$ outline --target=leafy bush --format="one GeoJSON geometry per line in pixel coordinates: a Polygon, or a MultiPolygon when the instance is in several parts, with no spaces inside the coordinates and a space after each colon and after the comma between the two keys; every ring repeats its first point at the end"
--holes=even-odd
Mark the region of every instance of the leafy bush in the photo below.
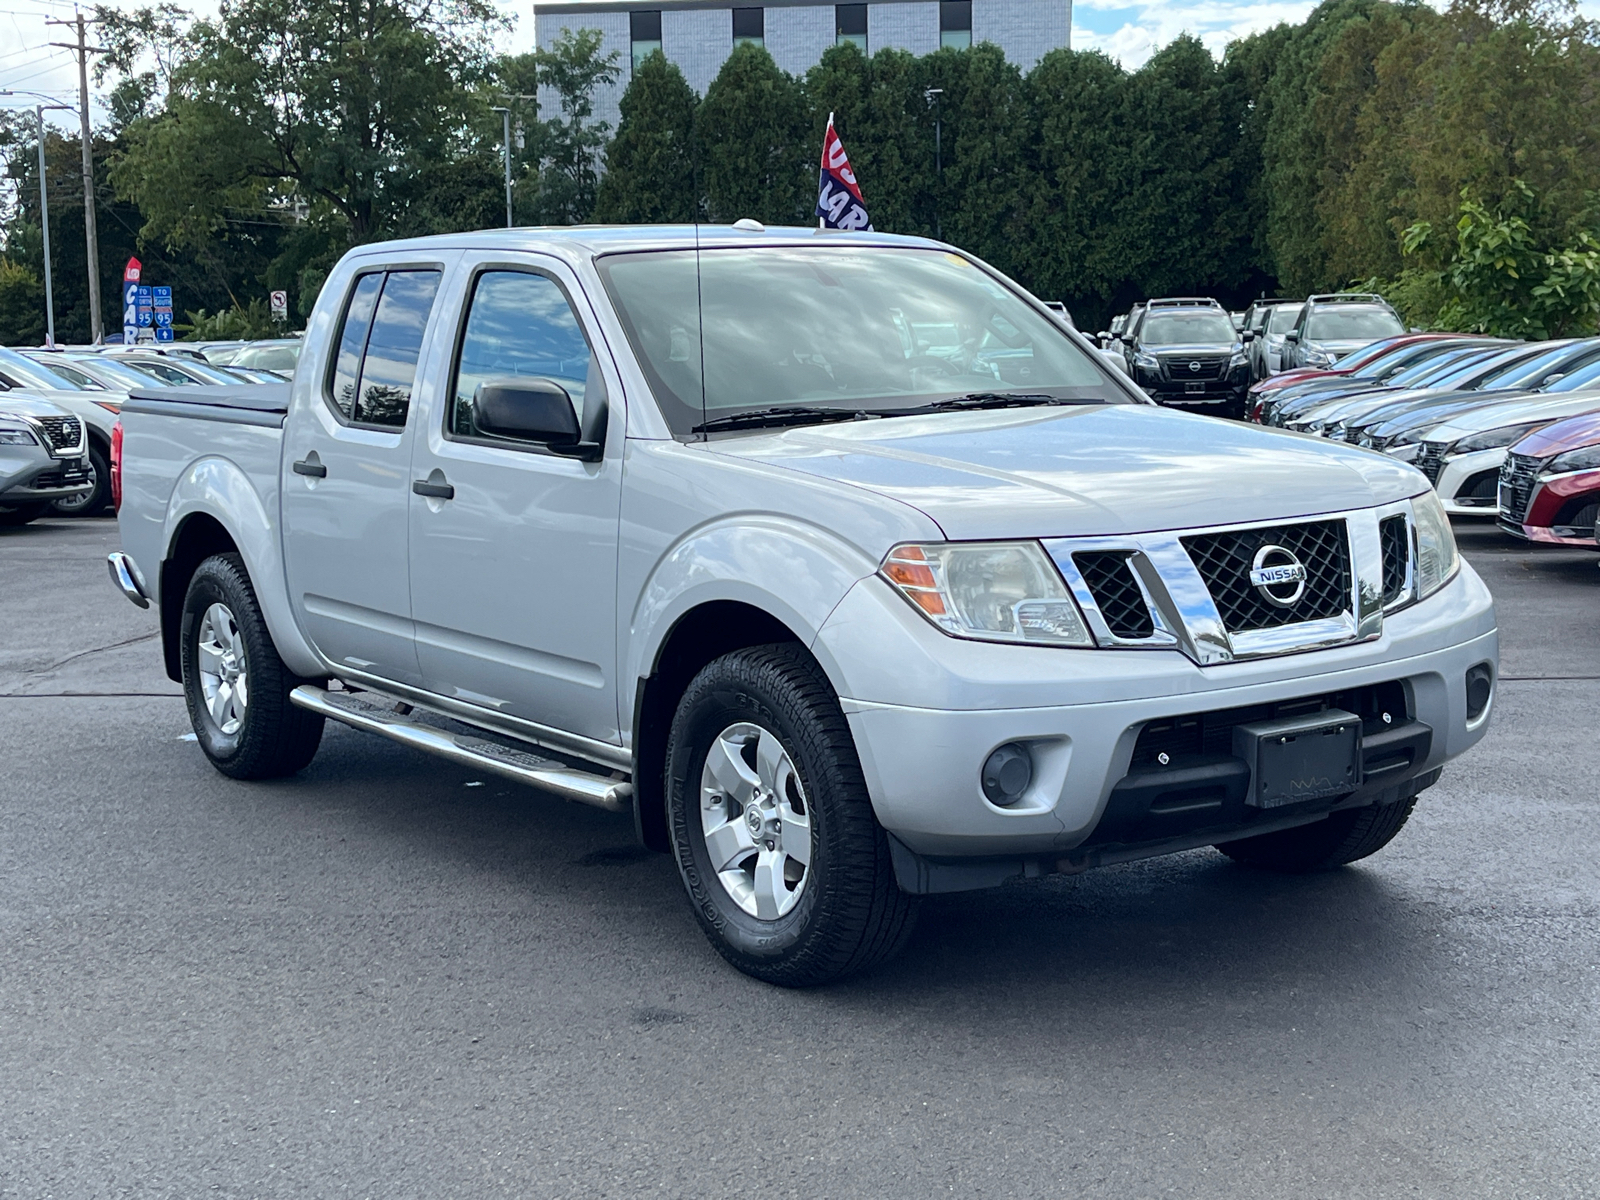
{"type": "Polygon", "coordinates": [[[175,329],[187,341],[249,340],[282,336],[286,330],[285,324],[271,320],[269,307],[261,299],[254,299],[245,307],[237,307],[208,314],[204,309],[188,312],[188,323],[175,325],[175,329]]]}
{"type": "Polygon", "coordinates": [[[0,345],[17,346],[41,344],[45,335],[44,290],[38,274],[28,267],[0,256],[0,345]]]}

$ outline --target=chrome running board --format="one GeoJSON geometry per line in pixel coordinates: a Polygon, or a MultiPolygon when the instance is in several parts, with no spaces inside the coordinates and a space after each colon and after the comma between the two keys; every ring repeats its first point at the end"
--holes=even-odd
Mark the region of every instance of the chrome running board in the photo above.
{"type": "Polygon", "coordinates": [[[632,784],[611,776],[589,773],[560,762],[483,739],[453,733],[414,720],[395,710],[347,693],[329,691],[313,685],[299,685],[291,691],[290,700],[296,706],[363,731],[374,733],[427,753],[549,791],[564,798],[614,812],[631,812],[632,784]]]}

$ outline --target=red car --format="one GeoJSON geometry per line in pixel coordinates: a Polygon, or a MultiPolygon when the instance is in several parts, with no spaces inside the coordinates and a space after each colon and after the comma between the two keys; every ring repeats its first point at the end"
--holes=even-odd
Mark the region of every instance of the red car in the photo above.
{"type": "Polygon", "coordinates": [[[1247,420],[1259,421],[1262,400],[1278,389],[1318,378],[1346,376],[1377,359],[1394,351],[1422,342],[1462,337],[1462,334],[1442,333],[1404,334],[1382,339],[1340,360],[1336,367],[1323,369],[1299,368],[1272,375],[1252,385],[1248,392],[1247,420]]]}
{"type": "Polygon", "coordinates": [[[1600,505],[1600,411],[1556,421],[1528,435],[1512,446],[1500,474],[1498,497],[1500,526],[1511,534],[1531,541],[1596,549],[1596,520],[1600,505]]]}

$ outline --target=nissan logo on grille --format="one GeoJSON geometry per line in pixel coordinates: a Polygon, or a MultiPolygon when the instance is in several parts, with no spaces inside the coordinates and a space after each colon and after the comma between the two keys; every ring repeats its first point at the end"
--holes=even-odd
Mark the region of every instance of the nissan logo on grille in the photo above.
{"type": "Polygon", "coordinates": [[[1293,606],[1304,595],[1307,576],[1306,568],[1293,553],[1281,546],[1268,545],[1262,547],[1255,553],[1249,575],[1250,582],[1264,599],[1275,606],[1286,608],[1293,606]]]}
{"type": "Polygon", "coordinates": [[[1202,366],[1201,362],[1197,360],[1194,360],[1189,363],[1189,368],[1192,372],[1196,372],[1200,371],[1202,366]]]}

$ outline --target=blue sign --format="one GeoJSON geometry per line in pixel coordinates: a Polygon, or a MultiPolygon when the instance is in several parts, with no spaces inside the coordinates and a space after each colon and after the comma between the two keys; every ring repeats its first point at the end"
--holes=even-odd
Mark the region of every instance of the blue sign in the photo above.
{"type": "Polygon", "coordinates": [[[164,311],[157,309],[153,315],[153,323],[156,328],[171,328],[173,321],[173,313],[169,310],[164,311]]]}
{"type": "Polygon", "coordinates": [[[151,289],[154,305],[158,308],[165,307],[170,308],[172,297],[172,288],[158,286],[151,289]]]}
{"type": "Polygon", "coordinates": [[[158,342],[172,342],[174,339],[174,332],[169,322],[167,325],[158,325],[155,330],[155,340],[158,342]]]}
{"type": "Polygon", "coordinates": [[[137,313],[137,326],[141,329],[151,328],[153,311],[152,300],[152,288],[144,285],[138,285],[136,289],[137,313]]]}

